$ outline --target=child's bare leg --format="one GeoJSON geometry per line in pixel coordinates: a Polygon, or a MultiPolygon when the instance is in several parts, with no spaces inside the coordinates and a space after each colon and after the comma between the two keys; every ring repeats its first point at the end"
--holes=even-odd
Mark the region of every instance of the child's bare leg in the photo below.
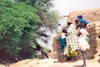
{"type": "Polygon", "coordinates": [[[86,52],[84,51],[82,51],[83,59],[83,63],[82,67],[86,67],[86,52]]]}

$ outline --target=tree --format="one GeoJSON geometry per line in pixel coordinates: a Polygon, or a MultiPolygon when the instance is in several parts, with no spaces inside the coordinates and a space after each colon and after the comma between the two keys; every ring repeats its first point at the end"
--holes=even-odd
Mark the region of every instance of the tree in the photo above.
{"type": "Polygon", "coordinates": [[[56,29],[58,25],[58,20],[62,17],[59,16],[57,11],[51,11],[52,6],[53,8],[52,0],[16,0],[14,1],[21,2],[25,2],[27,4],[31,5],[37,9],[38,11],[38,13],[37,13],[40,17],[43,24],[51,30],[55,30],[56,29]]]}
{"type": "Polygon", "coordinates": [[[44,31],[39,29],[42,27],[45,27],[42,25],[44,25],[49,28],[51,29],[49,30],[53,30],[58,27],[54,27],[57,26],[58,21],[58,17],[56,12],[50,11],[50,9],[53,5],[52,6],[51,0],[0,0],[0,51],[2,51],[8,54],[8,55],[12,55],[13,56],[18,55],[24,58],[35,57],[37,57],[37,51],[32,49],[38,49],[37,48],[37,46],[41,48],[41,46],[37,43],[36,39],[42,36],[47,37],[49,36],[45,33],[40,31],[44,31]],[[32,48],[31,50],[30,48],[31,46],[32,48]]]}
{"type": "MultiPolygon", "coordinates": [[[[32,52],[31,52],[32,50],[26,47],[30,46],[35,47],[35,45],[33,41],[34,39],[35,41],[38,36],[38,30],[41,23],[40,17],[37,14],[38,10],[31,6],[26,4],[27,3],[20,2],[16,2],[16,3],[9,0],[0,0],[0,50],[4,50],[7,53],[11,55],[16,55],[20,52],[22,51],[27,52],[28,50],[28,54],[30,54],[31,56],[32,52]]],[[[34,53],[36,52],[34,51],[33,51],[34,53]]]]}

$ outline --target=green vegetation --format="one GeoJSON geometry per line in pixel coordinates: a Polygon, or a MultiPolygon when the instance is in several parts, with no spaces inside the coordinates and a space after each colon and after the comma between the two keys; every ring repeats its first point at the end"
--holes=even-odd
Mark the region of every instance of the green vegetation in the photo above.
{"type": "Polygon", "coordinates": [[[51,1],[53,0],[16,0],[14,1],[21,2],[25,2],[27,4],[31,5],[38,10],[38,13],[37,13],[40,17],[41,20],[43,24],[52,30],[55,30],[56,29],[58,25],[58,20],[62,17],[59,16],[57,11],[53,11],[49,10],[53,7],[53,5],[51,1]]]}
{"type": "Polygon", "coordinates": [[[39,25],[41,21],[39,17],[36,13],[37,13],[37,10],[31,6],[29,5],[24,4],[26,3],[14,3],[9,0],[0,0],[0,25],[1,25],[0,28],[0,47],[1,51],[2,49],[4,50],[11,55],[15,55],[18,54],[19,51],[24,50],[24,51],[28,50],[27,48],[28,46],[32,46],[35,47],[34,44],[33,40],[35,40],[38,35],[37,35],[38,33],[39,25]]]}
{"type": "MultiPolygon", "coordinates": [[[[40,37],[41,36],[47,37],[45,33],[45,36],[43,33],[39,32],[39,30],[42,25],[43,24],[53,30],[53,29],[57,28],[55,26],[55,22],[57,25],[58,21],[57,23],[58,19],[58,16],[56,12],[49,11],[52,6],[51,0],[12,0],[14,1],[10,0],[0,0],[0,52],[1,56],[6,55],[8,55],[12,57],[20,56],[21,57],[24,59],[27,58],[37,57],[38,53],[37,51],[38,49],[39,50],[37,46],[40,46],[38,47],[43,48],[36,42],[36,38],[40,37]],[[36,49],[37,49],[37,50],[33,50],[36,49]]],[[[48,52],[48,49],[43,47],[44,51],[48,52]]]]}

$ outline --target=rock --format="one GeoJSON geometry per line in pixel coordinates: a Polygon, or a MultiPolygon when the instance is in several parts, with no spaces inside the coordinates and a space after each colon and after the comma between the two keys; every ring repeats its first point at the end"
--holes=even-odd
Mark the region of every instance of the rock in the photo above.
{"type": "MultiPolygon", "coordinates": [[[[74,22],[77,18],[77,15],[83,15],[83,18],[89,22],[91,24],[88,24],[87,28],[86,28],[89,33],[89,36],[91,40],[90,47],[90,49],[86,51],[87,55],[86,53],[87,57],[87,59],[93,59],[98,52],[100,55],[100,8],[96,9],[94,9],[86,10],[76,11],[70,12],[68,19],[69,22],[73,22],[74,24],[74,22]]],[[[57,35],[59,36],[54,37],[53,48],[54,50],[52,51],[57,52],[58,60],[58,61],[62,61],[61,58],[63,57],[60,57],[63,52],[62,53],[61,47],[59,41],[56,40],[62,35],[57,35]]]]}
{"type": "Polygon", "coordinates": [[[57,51],[53,52],[52,51],[51,58],[56,59],[57,59],[58,55],[57,57],[57,51]]]}
{"type": "Polygon", "coordinates": [[[58,35],[54,37],[53,46],[53,53],[52,57],[56,59],[57,58],[58,58],[58,62],[65,62],[67,58],[66,57],[65,55],[64,57],[64,53],[62,49],[61,50],[61,45],[59,40],[58,40],[60,36],[61,38],[61,35],[58,35]]]}
{"type": "Polygon", "coordinates": [[[68,21],[70,21],[74,22],[75,20],[76,18],[77,20],[77,15],[83,15],[83,18],[89,22],[92,23],[96,21],[98,21],[99,23],[100,19],[100,8],[96,9],[92,9],[88,10],[83,10],[70,12],[68,19],[68,21]]]}
{"type": "Polygon", "coordinates": [[[56,52],[57,50],[57,44],[58,46],[57,42],[57,38],[58,40],[60,36],[61,37],[60,33],[59,35],[55,36],[53,40],[53,52],[56,52]]]}
{"type": "Polygon", "coordinates": [[[70,21],[74,23],[75,19],[77,19],[77,15],[83,15],[83,18],[89,22],[90,23],[87,27],[87,31],[88,31],[90,35],[89,35],[91,39],[91,43],[90,44],[91,48],[88,50],[87,51],[87,58],[90,59],[94,58],[94,57],[96,53],[100,53],[100,8],[96,9],[94,9],[86,10],[76,11],[70,12],[69,16],[68,21],[70,21]]]}

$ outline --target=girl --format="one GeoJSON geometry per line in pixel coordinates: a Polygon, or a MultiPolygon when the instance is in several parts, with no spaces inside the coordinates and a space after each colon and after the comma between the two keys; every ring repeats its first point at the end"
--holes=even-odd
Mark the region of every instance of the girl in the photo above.
{"type": "Polygon", "coordinates": [[[85,61],[86,57],[86,53],[85,53],[87,48],[88,50],[90,47],[86,39],[86,37],[90,34],[86,31],[85,26],[86,28],[86,23],[82,22],[81,21],[80,28],[80,32],[78,36],[79,36],[79,46],[82,52],[83,58],[83,62],[84,62],[82,66],[82,67],[86,67],[86,59],[85,61]]]}

